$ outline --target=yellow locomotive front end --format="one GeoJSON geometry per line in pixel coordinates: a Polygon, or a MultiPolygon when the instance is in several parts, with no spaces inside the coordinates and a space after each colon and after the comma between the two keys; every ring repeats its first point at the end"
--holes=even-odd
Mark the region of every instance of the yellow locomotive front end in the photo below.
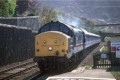
{"type": "Polygon", "coordinates": [[[53,31],[51,32],[45,32],[40,34],[35,37],[35,50],[36,48],[35,52],[35,56],[40,57],[56,56],[63,57],[67,54],[68,50],[68,39],[67,35],[63,34],[60,32],[53,31]]]}
{"type": "Polygon", "coordinates": [[[35,56],[34,61],[39,63],[38,64],[38,65],[41,69],[41,65],[43,67],[47,66],[47,67],[51,65],[51,64],[55,65],[56,63],[57,60],[59,64],[60,63],[64,62],[65,57],[66,58],[68,51],[68,47],[69,43],[68,45],[68,40],[70,37],[65,34],[61,33],[62,32],[53,31],[49,31],[47,32],[46,32],[39,34],[35,37],[35,56]],[[53,64],[54,62],[55,64],[53,64]]]}

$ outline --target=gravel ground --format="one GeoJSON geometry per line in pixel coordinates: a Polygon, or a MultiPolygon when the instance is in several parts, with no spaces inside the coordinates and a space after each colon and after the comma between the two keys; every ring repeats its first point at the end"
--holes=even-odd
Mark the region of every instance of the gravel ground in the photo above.
{"type": "Polygon", "coordinates": [[[79,66],[84,66],[89,67],[87,66],[92,66],[93,60],[93,53],[97,52],[102,48],[103,44],[104,43],[100,43],[97,48],[95,45],[95,49],[90,52],[89,51],[89,50],[85,52],[88,54],[85,58],[80,64],[79,66]]]}

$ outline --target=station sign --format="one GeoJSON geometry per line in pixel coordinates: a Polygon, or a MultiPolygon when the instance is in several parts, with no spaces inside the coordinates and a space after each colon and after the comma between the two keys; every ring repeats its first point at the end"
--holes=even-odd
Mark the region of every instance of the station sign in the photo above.
{"type": "Polygon", "coordinates": [[[106,58],[106,54],[102,53],[101,54],[101,58],[105,59],[106,58]]]}
{"type": "Polygon", "coordinates": [[[114,52],[116,54],[116,58],[120,58],[120,42],[113,42],[115,43],[111,43],[111,52],[114,52]]]}

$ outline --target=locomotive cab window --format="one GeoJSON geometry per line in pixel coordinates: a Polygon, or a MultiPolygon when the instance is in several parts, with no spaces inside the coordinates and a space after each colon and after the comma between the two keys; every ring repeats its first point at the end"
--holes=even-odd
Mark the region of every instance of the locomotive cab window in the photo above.
{"type": "Polygon", "coordinates": [[[49,31],[49,24],[48,24],[44,26],[40,29],[39,33],[49,31]]]}
{"type": "Polygon", "coordinates": [[[68,35],[69,35],[69,30],[65,25],[61,24],[60,27],[60,31],[68,35]]]}
{"type": "Polygon", "coordinates": [[[66,26],[61,24],[60,27],[60,31],[64,33],[68,34],[68,32],[69,32],[67,27],[66,26]]]}
{"type": "Polygon", "coordinates": [[[73,37],[73,33],[74,35],[73,30],[70,29],[70,28],[63,24],[57,22],[53,22],[51,23],[44,25],[46,26],[41,27],[38,33],[40,33],[48,31],[59,31],[65,33],[65,34],[70,36],[73,37]]]}
{"type": "Polygon", "coordinates": [[[59,31],[59,24],[57,23],[53,23],[51,24],[50,25],[50,30],[53,31],[59,31]]]}

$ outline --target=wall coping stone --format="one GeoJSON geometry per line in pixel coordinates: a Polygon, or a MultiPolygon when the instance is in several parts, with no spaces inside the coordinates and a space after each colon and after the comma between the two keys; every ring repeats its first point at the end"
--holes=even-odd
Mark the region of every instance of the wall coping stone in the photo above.
{"type": "Polygon", "coordinates": [[[31,30],[31,28],[27,27],[17,26],[13,25],[3,24],[0,23],[0,27],[7,27],[11,28],[24,29],[31,30]]]}
{"type": "Polygon", "coordinates": [[[0,19],[17,19],[30,18],[39,18],[39,16],[26,16],[24,17],[0,17],[0,19]]]}

